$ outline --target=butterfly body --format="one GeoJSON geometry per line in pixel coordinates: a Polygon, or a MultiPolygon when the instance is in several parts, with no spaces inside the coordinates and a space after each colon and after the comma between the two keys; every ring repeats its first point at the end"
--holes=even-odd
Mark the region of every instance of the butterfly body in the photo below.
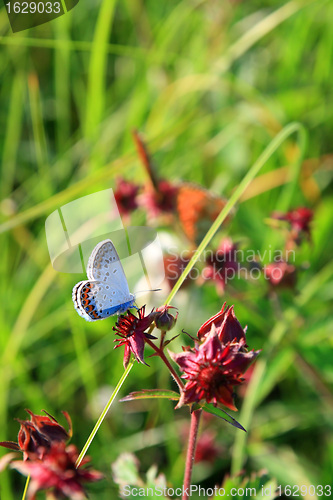
{"type": "Polygon", "coordinates": [[[129,291],[126,277],[117,252],[111,240],[105,240],[96,245],[89,258],[87,269],[87,274],[88,280],[82,281],[76,284],[73,289],[72,297],[75,308],[80,316],[89,321],[93,321],[106,318],[115,314],[119,314],[134,306],[135,298],[129,291]]]}

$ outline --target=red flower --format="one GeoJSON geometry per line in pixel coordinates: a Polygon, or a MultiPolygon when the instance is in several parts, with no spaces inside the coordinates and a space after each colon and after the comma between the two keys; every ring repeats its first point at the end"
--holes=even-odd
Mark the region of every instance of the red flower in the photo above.
{"type": "MultiPolygon", "coordinates": [[[[42,460],[16,461],[11,466],[16,469],[24,475],[31,477],[28,492],[28,500],[35,500],[37,491],[44,490],[52,490],[52,498],[59,499],[66,497],[75,500],[81,500],[86,499],[83,483],[92,482],[102,479],[103,475],[99,472],[95,470],[80,467],[76,468],[76,461],[78,457],[78,452],[75,446],[71,445],[66,448],[65,443],[54,443],[50,449],[45,453],[42,460]]],[[[90,462],[88,457],[83,460],[81,464],[90,462]]]]}
{"type": "Polygon", "coordinates": [[[284,261],[276,261],[264,267],[264,273],[266,278],[274,288],[294,288],[296,284],[297,275],[295,266],[291,265],[284,261]]]}
{"type": "Polygon", "coordinates": [[[205,400],[214,404],[221,403],[231,409],[236,411],[233,400],[233,386],[241,384],[243,380],[242,375],[260,351],[253,351],[247,352],[245,334],[234,314],[233,307],[227,308],[224,312],[224,306],[220,313],[211,319],[201,327],[197,337],[205,339],[202,343],[196,345],[194,349],[185,348],[184,352],[179,354],[170,353],[172,357],[178,364],[183,372],[182,378],[187,380],[179,402],[177,406],[198,402],[205,400]]]}
{"type": "Polygon", "coordinates": [[[162,214],[169,213],[173,213],[176,208],[176,199],[178,188],[167,180],[160,180],[157,184],[156,188],[149,185],[146,187],[145,192],[141,195],[139,199],[140,203],[147,211],[150,218],[155,218],[162,214]]]}
{"type": "Polygon", "coordinates": [[[292,229],[300,233],[301,232],[308,233],[306,234],[310,235],[310,224],[313,218],[313,211],[305,207],[300,207],[300,208],[290,211],[286,215],[286,219],[290,222],[292,229]]]}
{"type": "Polygon", "coordinates": [[[199,328],[197,336],[200,341],[210,333],[213,323],[218,331],[218,335],[221,342],[225,344],[228,342],[237,342],[244,341],[246,347],[247,347],[245,334],[246,330],[245,328],[244,331],[235,315],[234,310],[234,306],[226,307],[226,301],[222,307],[221,311],[207,321],[199,328]]]}
{"type": "Polygon", "coordinates": [[[139,186],[132,182],[127,181],[121,178],[117,180],[117,185],[115,190],[114,195],[120,214],[127,216],[138,207],[137,200],[136,198],[139,190],[139,186]]]}
{"type": "Polygon", "coordinates": [[[115,348],[125,345],[124,360],[124,367],[127,367],[130,357],[132,351],[137,361],[146,364],[143,357],[145,341],[146,338],[154,339],[157,338],[145,332],[146,329],[151,325],[154,320],[154,314],[153,312],[145,316],[145,306],[138,310],[138,317],[137,317],[129,311],[125,315],[120,315],[118,320],[113,330],[122,338],[114,340],[119,343],[115,348]]]}
{"type": "Polygon", "coordinates": [[[204,278],[208,280],[212,280],[216,282],[217,291],[221,294],[223,293],[228,279],[232,279],[236,274],[240,266],[237,260],[237,244],[234,244],[230,238],[224,238],[220,243],[219,247],[215,253],[209,256],[206,260],[206,264],[204,278]]]}
{"type": "Polygon", "coordinates": [[[47,416],[39,416],[34,414],[30,410],[26,409],[26,411],[31,415],[31,421],[17,419],[21,425],[18,435],[18,443],[9,441],[1,442],[0,445],[17,451],[22,451],[24,460],[37,457],[42,458],[43,454],[56,442],[66,442],[72,436],[72,431],[71,420],[67,412],[63,412],[64,415],[69,425],[69,430],[67,431],[58,423],[56,419],[43,410],[47,416]]]}
{"type": "Polygon", "coordinates": [[[277,212],[273,213],[272,217],[276,219],[285,221],[289,222],[291,231],[291,237],[295,242],[300,245],[303,234],[310,240],[310,233],[311,229],[310,224],[313,218],[313,211],[305,207],[301,207],[290,211],[285,214],[277,212]]]}

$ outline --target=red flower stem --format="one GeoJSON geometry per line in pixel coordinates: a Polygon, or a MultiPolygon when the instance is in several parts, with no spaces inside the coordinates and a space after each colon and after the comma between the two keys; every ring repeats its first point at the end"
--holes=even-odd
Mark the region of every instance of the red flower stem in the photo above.
{"type": "Polygon", "coordinates": [[[165,364],[169,370],[171,374],[178,386],[181,392],[183,389],[184,385],[182,381],[173,368],[169,361],[166,357],[163,351],[163,350],[158,347],[149,339],[145,338],[146,343],[151,347],[162,360],[165,364]]]}
{"type": "Polygon", "coordinates": [[[163,350],[165,335],[166,337],[166,331],[162,330],[161,332],[160,345],[160,349],[163,350]]]}
{"type": "Polygon", "coordinates": [[[202,412],[202,409],[197,409],[192,412],[191,417],[191,422],[187,453],[185,470],[183,486],[183,492],[182,500],[186,500],[189,496],[188,491],[186,490],[190,490],[192,474],[193,467],[197,442],[198,430],[201,416],[202,412]]]}

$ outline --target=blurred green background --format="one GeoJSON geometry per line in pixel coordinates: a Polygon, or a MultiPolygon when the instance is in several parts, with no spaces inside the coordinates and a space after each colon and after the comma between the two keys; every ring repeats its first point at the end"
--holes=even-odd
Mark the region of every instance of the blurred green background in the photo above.
{"type": "MultiPolygon", "coordinates": [[[[2,278],[1,297],[4,314],[1,322],[0,405],[0,440],[15,440],[19,425],[13,418],[26,418],[24,407],[38,413],[43,407],[62,422],[61,409],[70,412],[75,430],[72,442],[81,448],[122,371],[122,349],[114,351],[113,319],[88,324],[75,313],[71,298],[72,286],[84,276],[57,273],[51,266],[45,238],[45,219],[51,212],[71,200],[113,186],[118,175],[142,184],[146,178],[131,139],[131,129],[143,130],[161,176],[171,180],[193,181],[228,197],[273,137],[289,122],[300,121],[308,131],[308,141],[298,186],[290,208],[305,205],[314,209],[313,244],[303,243],[296,257],[300,267],[297,292],[285,291],[279,297],[279,308],[268,296],[266,282],[236,281],[219,297],[214,286],[190,287],[175,297],[180,312],[175,334],[183,328],[194,336],[201,323],[219,310],[224,300],[233,305],[242,326],[248,325],[249,348],[263,349],[261,360],[262,378],[256,389],[238,400],[238,420],[249,429],[246,435],[218,420],[204,421],[202,428],[213,430],[221,451],[214,463],[199,463],[195,468],[193,481],[210,487],[221,483],[225,474],[243,468],[248,476],[264,468],[280,484],[333,484],[332,314],[333,278],[331,226],[333,203],[330,190],[332,178],[333,79],[333,2],[307,1],[136,0],[82,0],[69,14],[38,27],[12,35],[5,9],[0,9],[0,83],[1,225],[0,265],[2,278]]],[[[187,409],[173,411],[173,404],[166,400],[115,404],[89,450],[94,466],[106,473],[106,480],[90,488],[92,499],[106,500],[118,496],[109,465],[124,451],[136,452],[144,472],[155,462],[171,484],[181,486],[184,466],[184,443],[189,421],[187,409]]],[[[286,185],[291,164],[300,152],[294,135],[269,160],[242,200],[227,233],[251,249],[264,251],[272,240],[277,247],[284,239],[265,222],[278,205],[286,185]]],[[[144,388],[174,388],[167,371],[152,357],[149,368],[136,364],[121,393],[144,388]]],[[[24,481],[16,472],[3,472],[0,481],[0,500],[21,499],[24,481]]],[[[172,345],[175,352],[190,341],[184,334],[172,345]]]]}

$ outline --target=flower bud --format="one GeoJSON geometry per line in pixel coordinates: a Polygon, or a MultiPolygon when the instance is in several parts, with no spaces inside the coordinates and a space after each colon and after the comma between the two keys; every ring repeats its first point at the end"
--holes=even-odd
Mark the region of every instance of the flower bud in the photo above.
{"type": "Polygon", "coordinates": [[[157,308],[155,312],[155,319],[154,319],[156,327],[161,330],[166,331],[167,331],[171,330],[174,326],[177,320],[178,315],[178,311],[175,316],[168,312],[168,310],[172,308],[176,310],[176,308],[172,306],[165,305],[157,308]]]}

